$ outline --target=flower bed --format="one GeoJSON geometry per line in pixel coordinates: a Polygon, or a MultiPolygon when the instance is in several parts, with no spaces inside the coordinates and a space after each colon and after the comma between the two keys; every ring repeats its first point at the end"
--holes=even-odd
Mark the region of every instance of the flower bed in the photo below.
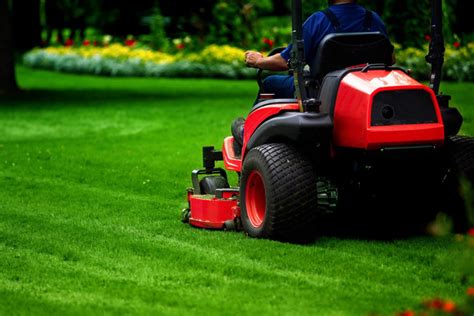
{"type": "Polygon", "coordinates": [[[24,63],[32,68],[47,69],[65,72],[91,74],[109,76],[136,76],[159,77],[207,77],[230,78],[236,79],[241,78],[255,78],[255,70],[246,68],[243,63],[244,51],[235,47],[211,45],[200,52],[196,53],[172,55],[143,48],[135,48],[118,44],[113,44],[106,47],[92,47],[88,46],[78,47],[51,47],[43,49],[36,49],[24,55],[24,63]]]}
{"type": "MultiPolygon", "coordinates": [[[[443,79],[454,81],[474,81],[474,43],[469,43],[463,47],[457,42],[450,46],[446,46],[445,61],[443,69],[443,79]]],[[[423,49],[409,48],[402,50],[396,48],[396,54],[397,64],[413,71],[413,76],[420,80],[428,80],[430,75],[431,67],[425,60],[428,50],[428,46],[423,49]]]]}
{"type": "MultiPolygon", "coordinates": [[[[117,44],[113,44],[106,47],[93,47],[89,46],[75,47],[53,47],[42,49],[36,49],[24,55],[24,63],[33,68],[47,69],[66,72],[113,76],[181,77],[210,77],[238,79],[255,77],[255,70],[245,67],[243,61],[244,51],[238,48],[227,46],[210,45],[198,53],[180,53],[173,55],[155,51],[149,49],[117,44]]],[[[464,46],[454,45],[446,49],[444,72],[444,79],[455,81],[474,81],[474,43],[470,43],[464,46]]],[[[411,69],[415,78],[419,80],[428,80],[430,73],[430,65],[424,60],[429,48],[421,49],[412,48],[402,49],[396,47],[397,64],[405,68],[411,69]]]]}

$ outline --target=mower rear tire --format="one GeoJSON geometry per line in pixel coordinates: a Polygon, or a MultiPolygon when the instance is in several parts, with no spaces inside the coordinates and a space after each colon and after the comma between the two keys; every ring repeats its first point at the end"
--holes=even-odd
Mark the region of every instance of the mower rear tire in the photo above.
{"type": "Polygon", "coordinates": [[[305,155],[289,145],[277,143],[262,145],[252,149],[245,158],[243,166],[240,191],[241,203],[241,217],[243,229],[252,237],[265,238],[282,241],[303,243],[313,241],[315,236],[315,225],[318,217],[317,194],[317,181],[314,169],[310,161],[305,155]]]}
{"type": "Polygon", "coordinates": [[[221,176],[208,176],[203,178],[200,182],[200,186],[201,194],[206,194],[215,195],[217,189],[228,188],[229,188],[229,185],[228,180],[221,176]]]}
{"type": "Polygon", "coordinates": [[[453,219],[455,231],[459,233],[465,233],[469,226],[468,209],[474,209],[474,205],[467,205],[472,202],[473,196],[464,196],[467,194],[471,194],[474,187],[474,138],[466,136],[452,136],[447,142],[448,155],[450,168],[445,183],[447,195],[445,208],[447,212],[453,219]],[[471,188],[470,192],[466,192],[466,188],[471,188]]]}
{"type": "Polygon", "coordinates": [[[449,142],[449,147],[451,163],[452,167],[461,175],[471,182],[474,181],[474,137],[462,136],[455,136],[450,138],[449,142]]]}

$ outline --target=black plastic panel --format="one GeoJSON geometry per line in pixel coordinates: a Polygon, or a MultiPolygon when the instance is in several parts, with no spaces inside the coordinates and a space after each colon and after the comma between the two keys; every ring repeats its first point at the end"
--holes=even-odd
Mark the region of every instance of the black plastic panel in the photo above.
{"type": "Polygon", "coordinates": [[[419,89],[419,90],[384,91],[377,94],[374,98],[371,116],[371,126],[378,126],[401,125],[416,124],[438,123],[434,104],[430,95],[427,91],[419,89]]]}

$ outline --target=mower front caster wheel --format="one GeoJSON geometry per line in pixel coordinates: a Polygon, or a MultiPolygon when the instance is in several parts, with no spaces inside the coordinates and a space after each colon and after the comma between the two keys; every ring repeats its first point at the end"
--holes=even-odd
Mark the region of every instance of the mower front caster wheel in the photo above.
{"type": "Polygon", "coordinates": [[[228,180],[221,176],[205,176],[200,182],[200,186],[201,194],[206,194],[215,195],[217,189],[229,188],[229,185],[228,180]]]}
{"type": "Polygon", "coordinates": [[[181,221],[184,223],[189,223],[190,217],[190,209],[188,208],[186,208],[181,211],[181,221]]]}

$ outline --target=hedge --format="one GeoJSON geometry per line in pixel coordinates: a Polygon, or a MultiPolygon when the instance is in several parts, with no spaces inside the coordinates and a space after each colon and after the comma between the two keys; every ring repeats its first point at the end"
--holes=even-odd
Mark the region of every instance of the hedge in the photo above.
{"type": "Polygon", "coordinates": [[[197,53],[172,55],[147,49],[126,47],[118,44],[114,44],[108,47],[51,47],[43,49],[36,49],[26,54],[23,59],[24,64],[33,68],[53,70],[64,72],[101,75],[106,76],[136,76],[159,77],[209,77],[239,79],[244,78],[253,78],[256,70],[243,67],[243,59],[244,51],[233,47],[212,45],[197,53]]]}

